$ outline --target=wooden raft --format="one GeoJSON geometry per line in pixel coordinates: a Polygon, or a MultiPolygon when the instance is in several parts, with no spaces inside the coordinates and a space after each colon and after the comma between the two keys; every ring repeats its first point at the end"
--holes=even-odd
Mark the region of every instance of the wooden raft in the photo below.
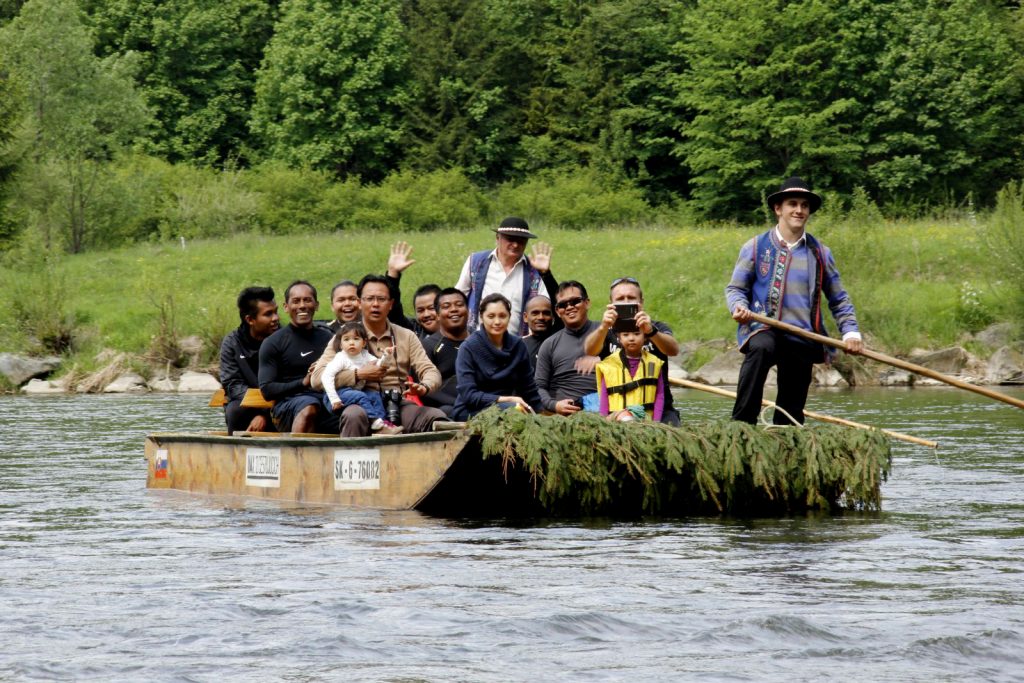
{"type": "Polygon", "coordinates": [[[216,495],[233,495],[303,503],[339,505],[399,510],[413,509],[441,480],[469,439],[465,431],[441,431],[432,433],[359,438],[313,437],[305,435],[227,436],[210,433],[153,433],[146,437],[147,487],[216,495]]]}

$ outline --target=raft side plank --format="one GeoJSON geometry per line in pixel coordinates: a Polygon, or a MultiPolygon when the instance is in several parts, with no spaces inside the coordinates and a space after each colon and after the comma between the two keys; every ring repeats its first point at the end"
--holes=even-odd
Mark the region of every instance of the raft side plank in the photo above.
{"type": "Polygon", "coordinates": [[[466,435],[449,433],[438,435],[408,435],[414,438],[385,437],[358,439],[298,439],[292,438],[258,439],[176,434],[154,434],[146,438],[146,455],[148,463],[147,488],[170,488],[204,494],[227,494],[297,502],[391,509],[410,509],[432,489],[461,451],[468,439],[466,435]],[[354,448],[377,450],[380,460],[380,487],[376,489],[335,490],[334,473],[335,453],[354,448]],[[246,454],[249,447],[277,449],[280,453],[279,486],[258,487],[246,485],[246,454]],[[159,479],[154,475],[157,450],[165,450],[168,458],[166,478],[159,479]]]}

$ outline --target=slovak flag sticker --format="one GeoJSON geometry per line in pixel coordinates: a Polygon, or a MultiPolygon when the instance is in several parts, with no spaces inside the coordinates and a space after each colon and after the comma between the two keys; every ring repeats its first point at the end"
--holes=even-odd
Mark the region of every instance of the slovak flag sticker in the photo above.
{"type": "Polygon", "coordinates": [[[154,477],[157,479],[166,479],[168,475],[168,451],[165,449],[159,449],[154,459],[154,477]]]}

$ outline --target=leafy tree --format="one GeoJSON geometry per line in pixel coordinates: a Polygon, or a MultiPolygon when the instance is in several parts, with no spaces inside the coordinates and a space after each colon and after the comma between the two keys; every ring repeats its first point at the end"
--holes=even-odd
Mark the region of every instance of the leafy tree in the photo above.
{"type": "Polygon", "coordinates": [[[878,55],[871,91],[856,94],[868,103],[862,124],[868,143],[865,156],[866,184],[891,205],[903,203],[908,196],[925,203],[943,202],[951,194],[963,197],[970,193],[983,202],[991,202],[1007,177],[1018,177],[1022,170],[1021,144],[1024,137],[1024,60],[1019,32],[1012,27],[1013,14],[984,0],[900,0],[884,5],[859,0],[846,10],[870,18],[864,30],[885,34],[889,39],[878,55]]]}
{"type": "MultiPolygon", "coordinates": [[[[21,117],[20,107],[24,101],[11,75],[5,68],[2,56],[0,54],[0,208],[4,205],[10,190],[10,180],[16,168],[17,160],[12,144],[15,138],[15,131],[21,117]]],[[[10,244],[16,233],[16,225],[12,211],[0,211],[0,252],[4,251],[10,244]]]]}
{"type": "Polygon", "coordinates": [[[98,52],[103,55],[133,51],[141,56],[138,82],[141,90],[158,114],[157,125],[152,137],[153,150],[169,160],[218,164],[250,154],[248,120],[254,97],[255,75],[273,27],[273,10],[265,0],[178,0],[174,2],[160,2],[156,0],[92,0],[91,20],[99,36],[98,52]]]}
{"type": "Polygon", "coordinates": [[[20,118],[20,110],[23,100],[11,73],[5,67],[2,53],[0,55],[0,189],[9,177],[14,167],[9,155],[9,146],[15,135],[15,130],[20,118]]]}
{"type": "Polygon", "coordinates": [[[23,0],[0,0],[0,26],[17,15],[25,1],[23,0]]]}
{"type": "Polygon", "coordinates": [[[857,165],[866,143],[849,121],[860,104],[842,90],[837,76],[836,55],[844,30],[832,0],[812,0],[806,3],[772,2],[751,4],[738,0],[723,0],[715,2],[701,2],[683,18],[682,37],[677,47],[688,67],[675,78],[680,104],[692,112],[692,120],[680,123],[684,137],[676,151],[691,171],[690,186],[694,206],[707,216],[753,218],[760,206],[756,192],[796,170],[820,186],[829,186],[829,174],[846,172],[857,165]]]}
{"type": "Polygon", "coordinates": [[[670,158],[675,131],[671,95],[664,76],[676,69],[670,32],[664,27],[679,0],[602,0],[588,4],[559,0],[407,0],[403,14],[411,53],[417,58],[409,65],[414,93],[407,109],[406,166],[427,170],[450,164],[462,167],[475,179],[493,182],[531,175],[546,169],[589,165],[612,179],[639,178],[653,187],[676,174],[679,164],[670,158]]]}
{"type": "Polygon", "coordinates": [[[412,169],[429,171],[451,167],[461,168],[477,180],[496,180],[508,176],[524,122],[524,112],[520,104],[533,69],[528,60],[524,59],[521,46],[531,41],[529,36],[518,35],[513,42],[506,15],[522,16],[521,8],[530,3],[512,2],[495,9],[489,0],[407,0],[403,6],[404,38],[415,58],[408,65],[411,94],[403,110],[405,125],[402,146],[405,151],[404,165],[412,169]]]}
{"type": "Polygon", "coordinates": [[[356,175],[379,180],[394,166],[402,130],[400,111],[408,96],[405,72],[408,60],[402,34],[397,0],[290,0],[282,5],[281,14],[258,75],[251,127],[266,148],[267,157],[294,165],[328,170],[342,176],[356,175]]]}
{"type": "Polygon", "coordinates": [[[656,195],[681,183],[679,163],[670,157],[678,137],[676,121],[683,111],[675,105],[669,77],[681,68],[681,59],[672,51],[678,15],[685,3],[674,0],[605,0],[584,4],[559,0],[548,0],[551,28],[538,40],[534,61],[545,66],[530,93],[531,112],[545,114],[531,118],[529,131],[550,142],[549,149],[560,150],[561,162],[588,165],[609,178],[637,178],[656,195]]]}
{"type": "Polygon", "coordinates": [[[691,120],[680,124],[684,138],[675,150],[691,171],[690,188],[695,207],[706,216],[751,218],[761,210],[756,192],[795,172],[807,177],[818,187],[848,194],[861,185],[874,196],[909,205],[944,200],[949,192],[989,194],[1006,174],[1019,173],[1022,121],[1020,44],[1007,11],[978,0],[849,0],[777,1],[752,5],[738,0],[702,1],[684,16],[682,37],[676,46],[687,67],[674,79],[679,103],[692,112],[691,120]]]}
{"type": "Polygon", "coordinates": [[[54,246],[60,236],[66,237],[69,250],[80,253],[91,240],[89,214],[100,175],[106,172],[105,165],[119,150],[140,138],[148,121],[147,109],[132,87],[132,59],[119,57],[99,59],[92,52],[93,41],[74,0],[29,0],[17,18],[0,31],[0,57],[10,65],[11,72],[24,85],[26,118],[23,124],[27,137],[22,141],[25,156],[19,176],[23,179],[18,191],[28,213],[40,220],[46,246],[54,246]]]}

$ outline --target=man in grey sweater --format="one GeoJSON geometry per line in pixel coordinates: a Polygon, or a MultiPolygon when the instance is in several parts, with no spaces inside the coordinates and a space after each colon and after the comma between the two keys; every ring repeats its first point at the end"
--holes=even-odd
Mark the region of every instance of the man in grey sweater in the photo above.
{"type": "Polygon", "coordinates": [[[585,287],[577,281],[564,281],[558,287],[555,304],[556,313],[564,324],[564,328],[547,339],[541,344],[536,361],[535,380],[542,399],[544,409],[565,416],[571,415],[582,409],[582,397],[596,392],[596,382],[593,370],[599,358],[589,355],[584,352],[584,339],[597,327],[597,323],[587,319],[590,302],[585,287]]]}

